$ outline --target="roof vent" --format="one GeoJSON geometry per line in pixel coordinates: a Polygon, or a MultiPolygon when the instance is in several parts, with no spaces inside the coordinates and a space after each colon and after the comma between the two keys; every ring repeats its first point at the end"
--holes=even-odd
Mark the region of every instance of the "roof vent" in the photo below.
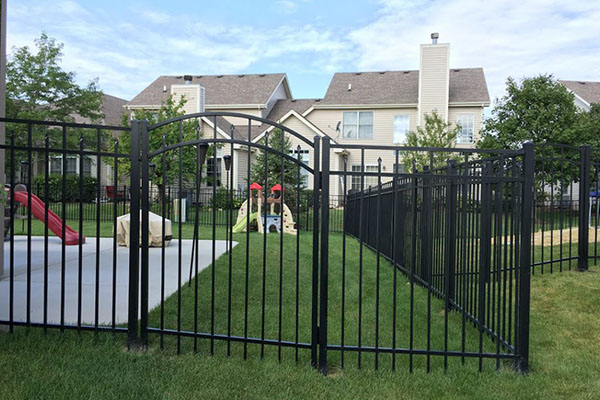
{"type": "Polygon", "coordinates": [[[379,74],[385,74],[385,71],[380,71],[379,74]]]}
{"type": "Polygon", "coordinates": [[[348,85],[348,89],[346,90],[351,91],[352,89],[352,85],[350,82],[348,85]]]}
{"type": "Polygon", "coordinates": [[[437,44],[438,42],[439,37],[439,33],[435,32],[436,33],[431,33],[432,44],[437,44]]]}
{"type": "Polygon", "coordinates": [[[163,91],[162,89],[163,93],[167,92],[167,87],[165,84],[163,87],[163,91]]]}
{"type": "Polygon", "coordinates": [[[297,100],[296,99],[292,99],[291,102],[296,102],[297,100]]]}
{"type": "Polygon", "coordinates": [[[409,71],[403,71],[404,74],[408,74],[411,72],[409,71]]]}
{"type": "Polygon", "coordinates": [[[181,79],[184,77],[182,76],[176,76],[176,79],[181,79]]]}
{"type": "Polygon", "coordinates": [[[196,76],[197,79],[198,77],[198,79],[203,77],[201,74],[200,76],[196,76]]]}
{"type": "Polygon", "coordinates": [[[217,78],[221,78],[224,76],[222,75],[217,75],[217,78]]]}
{"type": "Polygon", "coordinates": [[[354,74],[356,75],[361,75],[361,72],[357,72],[357,73],[354,74]]]}
{"type": "Polygon", "coordinates": [[[186,75],[184,76],[185,84],[191,84],[193,77],[192,79],[192,75],[186,75]]]}
{"type": "Polygon", "coordinates": [[[316,99],[315,102],[319,102],[322,100],[320,99],[316,99]]]}
{"type": "Polygon", "coordinates": [[[455,69],[452,71],[456,72],[460,72],[462,70],[460,69],[455,69]]]}
{"type": "Polygon", "coordinates": [[[265,74],[260,74],[259,77],[265,77],[265,74]]]}
{"type": "Polygon", "coordinates": [[[242,74],[237,76],[241,78],[245,76],[246,75],[242,74]]]}
{"type": "Polygon", "coordinates": [[[580,81],[579,84],[584,85],[586,84],[586,82],[580,81]]]}

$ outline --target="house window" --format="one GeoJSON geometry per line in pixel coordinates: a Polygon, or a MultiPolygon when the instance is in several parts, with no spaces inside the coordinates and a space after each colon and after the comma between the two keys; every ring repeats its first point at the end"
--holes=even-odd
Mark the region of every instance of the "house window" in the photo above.
{"type": "MultiPolygon", "coordinates": [[[[50,174],[63,174],[63,161],[62,156],[51,157],[53,158],[50,161],[50,174]]],[[[69,157],[69,155],[66,159],[66,164],[65,175],[73,175],[77,174],[77,157],[69,157]]]]}
{"type": "Polygon", "coordinates": [[[215,178],[215,172],[216,174],[216,186],[218,187],[222,186],[222,148],[217,148],[216,155],[216,159],[212,156],[207,157],[207,166],[206,170],[207,172],[207,186],[213,186],[213,181],[215,178]]]}
{"type": "MultiPolygon", "coordinates": [[[[310,157],[309,150],[305,149],[295,150],[289,150],[289,155],[296,159],[300,158],[299,159],[304,165],[309,165],[310,161],[310,157]]],[[[308,179],[309,179],[308,174],[309,176],[308,170],[302,167],[301,166],[300,172],[302,179],[302,187],[307,187],[308,179]]]]}
{"type": "Polygon", "coordinates": [[[410,117],[407,115],[395,115],[393,123],[393,144],[401,144],[406,143],[408,133],[410,129],[410,117]]]}
{"type": "Polygon", "coordinates": [[[83,160],[83,167],[82,174],[85,176],[91,176],[92,174],[92,159],[88,157],[84,157],[83,160]]]}
{"type": "Polygon", "coordinates": [[[394,164],[393,171],[396,174],[402,174],[406,172],[406,169],[404,164],[402,163],[397,163],[399,164],[394,164]]]}
{"type": "Polygon", "coordinates": [[[345,138],[364,139],[373,138],[373,112],[352,112],[343,112],[343,137],[345,138]]]}
{"type": "MultiPolygon", "coordinates": [[[[366,189],[373,186],[377,186],[378,182],[378,178],[376,175],[370,176],[364,175],[364,188],[366,189]]],[[[351,190],[361,190],[361,175],[352,175],[351,190]]],[[[365,172],[373,172],[378,173],[378,165],[365,165],[365,172]]],[[[351,166],[352,172],[361,172],[361,168],[360,164],[356,164],[351,166]]]]}
{"type": "Polygon", "coordinates": [[[473,114],[459,114],[457,117],[457,125],[461,127],[461,128],[457,135],[456,142],[459,144],[466,144],[474,142],[474,118],[473,114]]]}

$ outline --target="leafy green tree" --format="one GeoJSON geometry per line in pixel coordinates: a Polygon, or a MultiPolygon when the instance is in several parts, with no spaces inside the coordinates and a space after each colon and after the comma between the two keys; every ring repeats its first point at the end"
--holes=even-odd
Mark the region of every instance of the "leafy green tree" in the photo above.
{"type": "MultiPolygon", "coordinates": [[[[425,122],[424,126],[420,126],[414,131],[410,131],[407,136],[406,145],[410,147],[426,147],[449,148],[454,147],[457,135],[461,128],[460,126],[453,126],[442,118],[435,111],[431,114],[424,114],[425,122]]],[[[449,152],[440,152],[408,151],[404,157],[404,161],[407,171],[412,170],[414,164],[418,170],[422,171],[424,166],[432,166],[436,168],[444,167],[450,159],[456,158],[456,154],[449,152]],[[430,164],[433,160],[433,165],[430,164]]]]}
{"type": "MultiPolygon", "coordinates": [[[[162,153],[149,161],[155,165],[154,175],[150,177],[151,181],[158,186],[161,196],[165,187],[178,184],[179,172],[179,148],[162,153]],[[163,171],[163,154],[164,156],[165,167],[163,171]]],[[[185,98],[181,98],[179,102],[175,102],[171,96],[158,110],[150,110],[142,109],[134,111],[132,116],[124,115],[122,123],[126,127],[130,126],[130,119],[147,120],[150,125],[180,116],[185,114],[183,108],[186,102],[185,98]]],[[[149,152],[153,152],[169,145],[180,143],[179,123],[172,123],[150,132],[148,138],[149,152]]],[[[181,150],[182,168],[181,172],[184,186],[195,187],[197,147],[193,146],[183,146],[181,150]]],[[[193,119],[182,120],[182,142],[192,141],[203,136],[198,121],[193,119]]],[[[131,150],[131,137],[129,132],[121,132],[118,141],[118,152],[128,154],[131,150]]],[[[131,162],[120,158],[118,165],[118,173],[122,180],[129,176],[131,169],[131,162]]],[[[214,146],[210,145],[207,154],[206,159],[212,155],[214,146]]],[[[114,165],[112,159],[106,159],[107,163],[114,165]]]]}
{"type": "MultiPolygon", "coordinates": [[[[79,86],[75,81],[75,73],[64,71],[59,65],[62,57],[63,45],[43,33],[35,41],[36,51],[32,52],[28,46],[14,49],[7,63],[6,77],[7,81],[6,100],[6,115],[10,118],[28,119],[67,122],[74,122],[76,116],[88,118],[92,121],[100,121],[103,117],[101,108],[102,100],[102,95],[97,86],[97,79],[90,82],[84,87],[79,86]]],[[[93,133],[74,132],[68,135],[69,147],[74,147],[78,146],[80,135],[95,145],[95,137],[93,133]]],[[[38,144],[43,143],[44,137],[48,133],[47,129],[35,128],[33,132],[33,141],[38,144]]],[[[20,129],[24,132],[15,132],[15,141],[19,144],[24,144],[28,138],[23,129],[15,126],[9,129],[20,129]]],[[[62,138],[61,133],[56,130],[52,130],[51,145],[61,145],[62,138]]]]}
{"type": "Polygon", "coordinates": [[[581,145],[599,143],[598,128],[594,128],[594,114],[580,111],[574,103],[574,95],[551,75],[541,75],[517,81],[508,77],[506,84],[506,95],[496,101],[491,117],[485,121],[482,131],[482,138],[478,144],[478,148],[501,149],[520,149],[525,142],[531,141],[536,144],[536,191],[539,199],[547,195],[543,187],[550,184],[555,185],[555,191],[567,190],[571,182],[579,180],[578,164],[558,160],[564,159],[579,160],[579,150],[567,147],[553,146],[559,144],[577,147],[581,145]]]}
{"type": "MultiPolygon", "coordinates": [[[[292,146],[288,136],[284,135],[281,129],[274,129],[259,142],[263,145],[266,145],[271,151],[260,149],[252,166],[251,176],[252,182],[258,182],[261,186],[265,187],[265,165],[267,165],[267,180],[266,184],[267,190],[276,184],[281,184],[282,172],[282,157],[276,153],[281,153],[295,157],[292,153],[292,146]]],[[[305,177],[301,175],[298,181],[298,164],[292,160],[284,159],[283,164],[283,177],[286,194],[288,190],[293,190],[299,186],[304,186],[305,177]]]]}
{"type": "Polygon", "coordinates": [[[574,103],[574,95],[570,92],[551,75],[541,75],[533,78],[526,78],[518,82],[509,77],[506,83],[506,95],[496,101],[491,117],[485,121],[482,131],[482,138],[478,145],[481,148],[491,148],[520,149],[524,142],[531,141],[538,143],[558,143],[574,145],[587,144],[590,135],[578,128],[579,112],[574,103]]]}

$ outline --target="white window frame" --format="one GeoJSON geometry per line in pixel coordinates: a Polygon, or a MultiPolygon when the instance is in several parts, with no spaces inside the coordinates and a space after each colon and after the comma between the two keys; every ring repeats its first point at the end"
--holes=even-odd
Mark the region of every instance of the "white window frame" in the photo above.
{"type": "MultiPolygon", "coordinates": [[[[363,186],[365,190],[371,187],[376,187],[378,183],[378,179],[377,176],[369,176],[365,175],[363,178],[363,186]]],[[[361,188],[360,176],[352,175],[351,178],[351,184],[350,186],[351,190],[360,190],[361,188]],[[356,181],[359,184],[355,187],[356,181]]],[[[378,172],[378,164],[369,163],[371,164],[364,164],[364,172],[378,172]]],[[[356,164],[351,164],[351,172],[361,172],[361,164],[360,163],[356,164]],[[354,167],[358,167],[357,171],[354,167]]]]}
{"type": "MultiPolygon", "coordinates": [[[[374,111],[343,111],[342,120],[342,134],[345,139],[372,139],[374,134],[374,111]],[[360,136],[360,129],[361,125],[360,122],[360,118],[361,114],[371,114],[371,121],[370,128],[371,126],[370,135],[368,136],[360,136]],[[345,122],[347,114],[355,114],[356,122],[353,124],[349,124],[345,122]],[[345,128],[353,128],[354,128],[355,135],[346,135],[347,129],[345,128]]],[[[362,125],[364,126],[368,126],[370,125],[362,125]]]]}
{"type": "Polygon", "coordinates": [[[474,114],[470,113],[457,114],[456,125],[461,127],[461,128],[457,135],[456,140],[456,144],[473,144],[475,139],[474,120],[474,114]],[[464,119],[471,119],[465,123],[464,119]],[[468,125],[472,125],[469,127],[468,125]]]}
{"type": "Polygon", "coordinates": [[[410,115],[404,114],[394,115],[393,124],[393,144],[405,144],[407,140],[407,136],[410,129],[410,115]],[[397,125],[397,120],[402,120],[400,119],[404,120],[405,126],[401,127],[405,129],[403,132],[401,128],[399,121],[397,125]]]}
{"type": "MultiPolygon", "coordinates": [[[[300,162],[306,165],[310,165],[310,152],[308,149],[304,149],[300,148],[300,150],[297,149],[289,150],[289,155],[295,159],[298,159],[298,151],[300,155],[299,159],[300,162]]],[[[305,177],[303,184],[300,186],[304,188],[308,187],[309,173],[307,169],[300,166],[300,174],[305,177]]]]}

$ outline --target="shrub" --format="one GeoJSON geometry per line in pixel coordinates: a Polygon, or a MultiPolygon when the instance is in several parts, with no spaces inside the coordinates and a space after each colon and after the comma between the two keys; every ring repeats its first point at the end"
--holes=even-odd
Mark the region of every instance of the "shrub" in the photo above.
{"type": "Polygon", "coordinates": [[[80,179],[79,175],[67,175],[65,178],[66,184],[64,196],[62,192],[63,176],[58,174],[51,174],[48,178],[48,195],[45,194],[45,175],[39,175],[34,178],[34,193],[45,202],[59,202],[63,201],[68,202],[94,202],[96,198],[97,182],[97,178],[89,176],[83,176],[83,186],[80,194],[80,179]]]}

